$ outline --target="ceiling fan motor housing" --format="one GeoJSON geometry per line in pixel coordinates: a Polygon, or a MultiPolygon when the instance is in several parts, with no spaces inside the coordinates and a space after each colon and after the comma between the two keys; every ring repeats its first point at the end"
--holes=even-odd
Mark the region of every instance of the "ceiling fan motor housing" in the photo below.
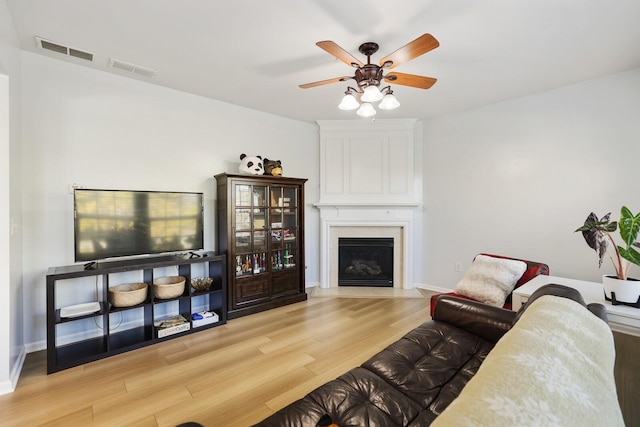
{"type": "Polygon", "coordinates": [[[368,86],[378,86],[381,82],[383,78],[383,72],[382,68],[377,65],[373,64],[367,64],[362,67],[358,68],[355,72],[355,79],[360,89],[364,89],[368,86]]]}

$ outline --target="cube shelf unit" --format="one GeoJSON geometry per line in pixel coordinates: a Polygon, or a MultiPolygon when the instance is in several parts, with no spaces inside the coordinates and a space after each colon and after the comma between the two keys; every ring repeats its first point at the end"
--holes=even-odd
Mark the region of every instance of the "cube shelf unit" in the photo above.
{"type": "MultiPolygon", "coordinates": [[[[74,265],[49,268],[46,278],[47,292],[47,373],[52,373],[104,358],[224,324],[227,320],[227,272],[226,256],[208,252],[195,255],[170,255],[145,258],[100,262],[91,268],[80,265],[74,265]],[[97,298],[100,307],[98,311],[73,317],[62,317],[58,293],[65,290],[73,295],[79,290],[74,279],[95,277],[97,298]],[[148,288],[147,299],[140,304],[129,307],[114,307],[108,301],[108,287],[118,285],[117,273],[140,274],[148,288]],[[178,275],[186,278],[185,288],[181,296],[171,299],[157,299],[153,293],[153,279],[167,274],[160,274],[163,269],[176,267],[178,275]],[[154,322],[173,307],[177,307],[177,313],[185,317],[189,323],[190,329],[159,339],[154,322]],[[192,310],[197,310],[199,305],[217,313],[219,321],[196,327],[191,320],[192,310]],[[71,326],[81,330],[86,327],[79,322],[88,322],[95,324],[88,333],[80,333],[81,337],[74,341],[76,333],[64,338],[72,342],[59,343],[62,334],[57,329],[71,326]],[[191,278],[201,276],[197,274],[191,275],[195,271],[203,271],[202,277],[211,277],[214,281],[208,291],[195,291],[190,285],[191,278]],[[120,322],[113,319],[118,313],[122,316],[130,314],[137,319],[132,328],[120,329],[123,317],[118,317],[120,322]],[[97,284],[102,277],[102,284],[97,284]]],[[[81,304],[87,301],[77,301],[81,304]]]]}

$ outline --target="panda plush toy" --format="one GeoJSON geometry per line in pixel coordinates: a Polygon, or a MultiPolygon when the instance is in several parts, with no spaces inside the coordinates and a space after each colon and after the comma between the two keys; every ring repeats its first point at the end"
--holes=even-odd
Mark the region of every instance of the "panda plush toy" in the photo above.
{"type": "Polygon", "coordinates": [[[241,154],[240,157],[241,163],[240,161],[239,171],[241,174],[248,175],[264,175],[264,169],[263,160],[261,156],[248,156],[245,154],[241,154]]]}

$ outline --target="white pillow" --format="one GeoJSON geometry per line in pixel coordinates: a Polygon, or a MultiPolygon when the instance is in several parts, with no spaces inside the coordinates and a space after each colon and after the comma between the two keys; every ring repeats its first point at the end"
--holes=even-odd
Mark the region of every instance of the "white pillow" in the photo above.
{"type": "Polygon", "coordinates": [[[490,305],[499,307],[503,307],[506,299],[513,290],[516,283],[527,269],[527,264],[522,261],[498,258],[482,255],[477,255],[469,269],[456,287],[455,292],[459,294],[490,305]]]}

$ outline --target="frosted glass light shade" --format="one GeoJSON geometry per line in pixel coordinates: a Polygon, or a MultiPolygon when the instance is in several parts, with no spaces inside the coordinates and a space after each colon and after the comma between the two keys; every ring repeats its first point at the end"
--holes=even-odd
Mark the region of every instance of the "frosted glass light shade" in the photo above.
{"type": "Polygon", "coordinates": [[[360,105],[358,101],[356,99],[351,93],[346,93],[338,107],[339,109],[344,110],[353,110],[359,107],[360,105]]]}
{"type": "Polygon", "coordinates": [[[375,115],[376,111],[370,103],[363,103],[360,107],[356,113],[358,116],[365,117],[371,117],[375,115]]]}
{"type": "Polygon", "coordinates": [[[383,95],[380,91],[377,86],[367,86],[364,90],[363,95],[362,93],[361,100],[364,102],[370,103],[371,102],[376,102],[382,99],[383,95]]]}
{"type": "Polygon", "coordinates": [[[393,94],[388,94],[384,96],[384,97],[378,106],[380,107],[378,108],[385,110],[389,110],[397,108],[401,105],[393,94]]]}

